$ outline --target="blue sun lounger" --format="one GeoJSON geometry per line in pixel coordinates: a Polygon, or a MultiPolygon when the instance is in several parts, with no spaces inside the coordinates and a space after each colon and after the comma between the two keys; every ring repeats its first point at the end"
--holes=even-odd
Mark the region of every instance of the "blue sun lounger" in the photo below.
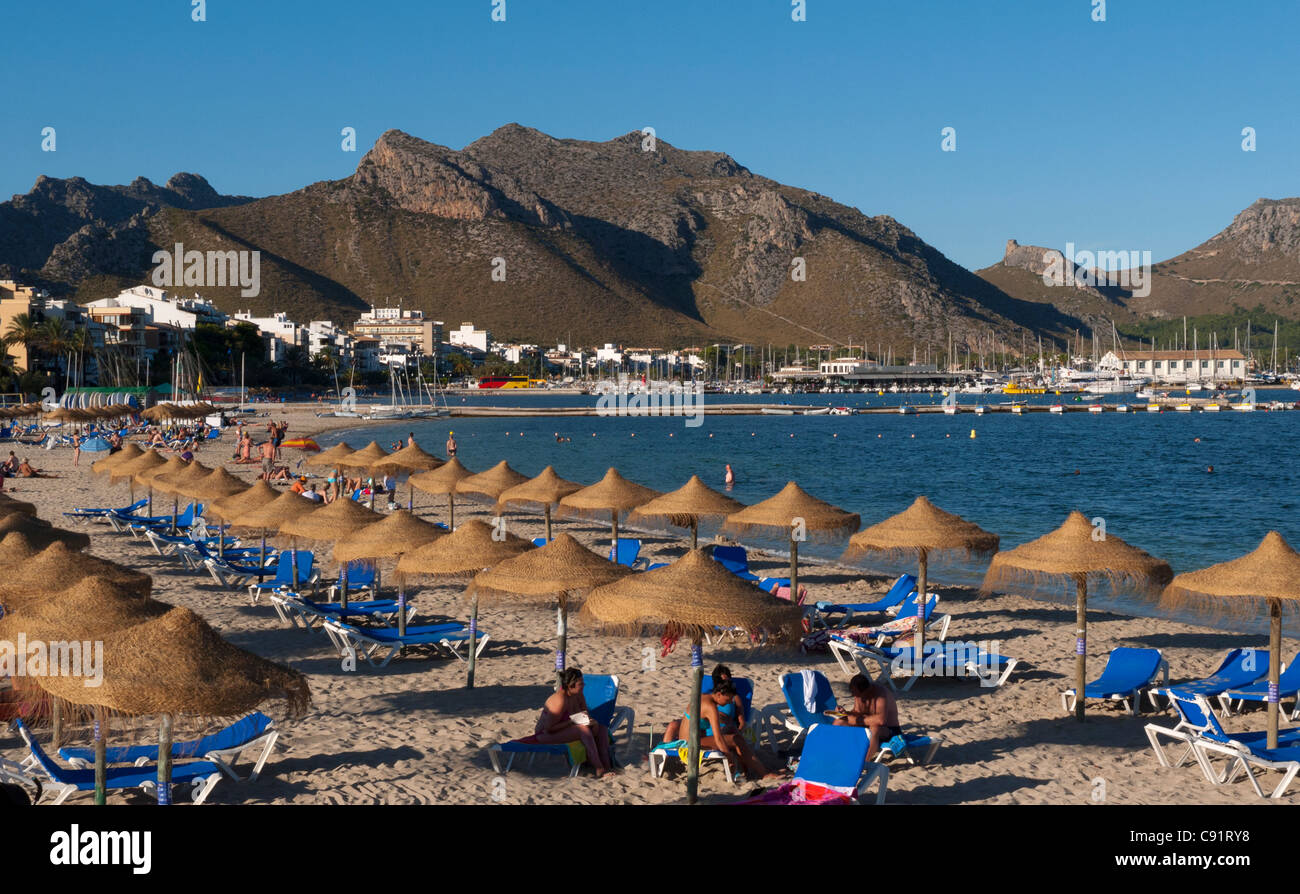
{"type": "Polygon", "coordinates": [[[637,568],[639,563],[643,565],[647,564],[645,560],[638,558],[642,545],[642,540],[621,538],[617,542],[617,551],[611,546],[608,557],[609,561],[631,568],[637,568]]]}
{"type": "MultiPolygon", "coordinates": [[[[378,619],[387,624],[395,624],[399,608],[398,600],[390,599],[349,601],[346,608],[340,603],[321,603],[313,601],[296,592],[271,593],[270,600],[281,620],[292,626],[302,626],[308,633],[318,624],[330,618],[347,622],[351,619],[378,619]]],[[[408,624],[415,613],[415,605],[408,600],[406,608],[408,624]]]]}
{"type": "MultiPolygon", "coordinates": [[[[220,731],[192,741],[174,743],[170,753],[174,759],[186,760],[200,757],[215,764],[235,781],[256,781],[273,749],[278,736],[271,718],[259,712],[254,712],[220,731]],[[241,777],[232,767],[242,752],[256,748],[262,748],[248,777],[241,777]]],[[[110,764],[133,764],[137,766],[158,762],[159,746],[112,747],[106,748],[106,761],[110,764]]],[[[77,768],[93,767],[95,749],[82,747],[63,747],[59,752],[61,757],[77,768]]]]}
{"type": "Polygon", "coordinates": [[[987,653],[975,643],[953,642],[926,642],[922,661],[916,661],[914,646],[880,647],[844,642],[833,637],[826,643],[843,670],[850,675],[859,672],[898,691],[909,691],[921,677],[976,678],[984,688],[996,688],[1002,686],[1020,661],[1000,654],[987,653]],[[897,671],[907,675],[907,681],[900,688],[892,675],[897,671]],[[877,673],[873,674],[866,663],[869,659],[876,665],[877,673]]]}
{"type": "MultiPolygon", "coordinates": [[[[1226,714],[1233,713],[1233,701],[1237,702],[1235,711],[1240,712],[1245,702],[1267,702],[1268,692],[1268,683],[1266,677],[1258,682],[1228,690],[1218,696],[1222,710],[1226,714]]],[[[1298,655],[1279,673],[1279,700],[1292,699],[1295,703],[1289,718],[1293,721],[1300,719],[1300,655],[1298,655]]]]}
{"type": "MultiPolygon", "coordinates": [[[[469,641],[469,629],[459,622],[431,625],[407,626],[405,636],[399,635],[397,627],[359,627],[334,619],[325,619],[322,625],[342,654],[360,656],[373,666],[386,666],[407,647],[430,647],[436,651],[464,661],[466,657],[460,654],[460,648],[469,641]],[[385,652],[383,660],[376,662],[375,656],[385,652]]],[[[489,634],[480,629],[476,634],[475,657],[480,656],[489,639],[489,634]]]]}
{"type": "MultiPolygon", "coordinates": [[[[1270,657],[1268,650],[1248,648],[1231,650],[1218,667],[1208,678],[1176,684],[1168,688],[1189,695],[1217,696],[1229,690],[1237,690],[1261,680],[1267,675],[1270,657]]],[[[1159,690],[1149,690],[1149,697],[1153,707],[1160,708],[1156,700],[1159,690]]]]}
{"type": "MultiPolygon", "coordinates": [[[[902,604],[915,593],[917,581],[912,574],[903,574],[895,582],[884,596],[873,602],[850,604],[841,604],[826,602],[816,602],[814,619],[820,622],[820,626],[830,626],[829,616],[844,615],[835,626],[848,626],[855,615],[885,612],[898,615],[903,613],[902,604]]],[[[915,602],[912,603],[914,613],[915,602]]]]}
{"type": "Polygon", "coordinates": [[[353,560],[340,570],[340,574],[328,588],[328,596],[330,600],[334,600],[342,589],[345,572],[349,594],[355,593],[359,594],[368,591],[374,591],[376,576],[376,565],[372,562],[361,560],[353,560]]]}
{"type": "Polygon", "coordinates": [[[94,518],[107,516],[111,514],[120,516],[129,515],[145,507],[148,503],[148,499],[142,499],[129,506],[118,508],[79,508],[62,514],[72,517],[94,518]]]}
{"type": "Polygon", "coordinates": [[[851,798],[854,803],[861,804],[871,784],[878,783],[875,803],[879,805],[885,802],[889,770],[884,764],[867,761],[871,741],[865,729],[850,727],[838,727],[825,723],[818,723],[809,729],[804,747],[795,771],[795,783],[811,783],[835,790],[851,798]]]}
{"type": "MultiPolygon", "coordinates": [[[[592,720],[606,727],[610,736],[612,757],[618,730],[624,730],[626,742],[630,742],[634,728],[634,711],[629,707],[617,705],[620,681],[617,675],[583,674],[584,698],[588,707],[587,713],[592,720]]],[[[494,744],[488,748],[489,759],[495,772],[503,775],[510,770],[516,755],[527,754],[529,768],[538,755],[563,757],[569,764],[569,777],[576,777],[584,760],[575,759],[575,751],[586,754],[580,743],[575,748],[571,748],[572,743],[547,744],[530,741],[535,736],[528,736],[523,739],[494,744]],[[503,764],[502,755],[508,755],[503,764]]]]}
{"type": "MultiPolygon", "coordinates": [[[[36,767],[44,774],[43,787],[56,793],[53,804],[62,804],[72,793],[95,790],[95,769],[68,769],[57,764],[44,752],[21,720],[16,720],[17,728],[29,748],[36,767]]],[[[173,766],[171,780],[173,786],[191,785],[191,798],[195,804],[202,804],[222,775],[222,770],[214,761],[199,761],[173,766]]],[[[111,767],[106,770],[105,789],[110,791],[139,788],[147,792],[156,792],[158,769],[156,765],[111,767]]]]}
{"type": "Polygon", "coordinates": [[[302,550],[293,550],[286,550],[279,554],[275,578],[260,583],[254,582],[247,585],[251,604],[256,605],[258,597],[263,593],[281,590],[293,590],[313,582],[314,552],[302,550]],[[296,583],[294,568],[296,561],[296,583]]]}
{"type": "MultiPolygon", "coordinates": [[[[1111,650],[1101,676],[1096,680],[1085,685],[1084,699],[1101,699],[1121,702],[1131,715],[1136,715],[1140,707],[1141,694],[1163,671],[1164,685],[1168,684],[1169,667],[1158,649],[1121,647],[1111,650]]],[[[1072,687],[1061,693],[1063,709],[1068,713],[1073,712],[1076,700],[1076,689],[1072,687]]]]}

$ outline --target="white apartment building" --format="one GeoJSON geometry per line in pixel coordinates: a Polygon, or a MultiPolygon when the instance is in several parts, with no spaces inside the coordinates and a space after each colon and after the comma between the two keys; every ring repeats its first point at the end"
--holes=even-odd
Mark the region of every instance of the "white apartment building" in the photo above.
{"type": "Polygon", "coordinates": [[[1219,381],[1243,381],[1246,377],[1246,357],[1239,351],[1230,349],[1201,350],[1153,351],[1124,351],[1119,354],[1108,352],[1098,363],[1099,368],[1118,368],[1134,378],[1146,378],[1161,384],[1211,383],[1219,381]]]}
{"type": "Polygon", "coordinates": [[[248,322],[256,326],[268,344],[268,360],[273,363],[282,361],[289,346],[305,347],[307,342],[306,331],[302,326],[289,319],[286,313],[279,312],[267,317],[254,317],[249,310],[235,313],[235,321],[248,322]]]}
{"type": "Polygon", "coordinates": [[[120,307],[137,309],[144,313],[148,323],[175,326],[186,332],[193,332],[199,322],[223,325],[228,320],[228,316],[200,297],[188,299],[154,287],[141,285],[124,290],[115,297],[89,302],[87,308],[109,308],[120,307]]]}
{"type": "Polygon", "coordinates": [[[448,343],[454,346],[469,347],[486,354],[492,341],[490,330],[476,330],[471,322],[463,322],[459,328],[448,332],[448,343]]]}

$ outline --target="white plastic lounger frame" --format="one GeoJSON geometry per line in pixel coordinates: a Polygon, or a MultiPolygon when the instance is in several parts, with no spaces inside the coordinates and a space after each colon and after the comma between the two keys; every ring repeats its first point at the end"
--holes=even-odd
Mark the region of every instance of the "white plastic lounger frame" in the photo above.
{"type": "Polygon", "coordinates": [[[1222,774],[1208,775],[1214,784],[1228,784],[1237,780],[1244,772],[1259,797],[1277,799],[1283,795],[1300,770],[1300,761],[1274,761],[1251,752],[1246,746],[1234,741],[1223,743],[1197,736],[1191,743],[1192,748],[1202,760],[1202,770],[1206,769],[1211,753],[1229,758],[1229,764],[1222,774]],[[1282,770],[1283,776],[1270,794],[1266,795],[1251,767],[1263,770],[1282,770]]]}
{"type": "MultiPolygon", "coordinates": [[[[342,626],[332,619],[326,619],[323,623],[324,628],[341,655],[358,655],[373,666],[385,667],[401,652],[403,644],[370,638],[362,629],[342,626]],[[384,650],[388,650],[382,661],[376,662],[375,656],[384,650]]],[[[416,645],[432,646],[450,656],[465,662],[468,657],[460,653],[460,646],[468,640],[454,641],[443,638],[435,642],[420,643],[416,645]]],[[[478,631],[475,658],[479,657],[490,639],[487,633],[478,631]]]]}

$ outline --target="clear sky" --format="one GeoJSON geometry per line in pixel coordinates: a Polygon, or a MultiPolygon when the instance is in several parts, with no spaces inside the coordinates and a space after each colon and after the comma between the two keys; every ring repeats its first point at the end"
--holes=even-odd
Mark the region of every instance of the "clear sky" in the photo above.
{"type": "Polygon", "coordinates": [[[7,2],[0,4],[0,32],[8,36],[0,93],[0,198],[28,191],[39,174],[117,184],[142,175],[161,184],[176,171],[200,172],[222,193],[262,196],[348,175],[378,134],[392,127],[456,149],[512,120],[558,137],[603,140],[649,125],[676,147],[725,151],[756,173],[819,192],[871,214],[890,214],[957,262],[976,269],[1000,259],[1005,239],[1078,249],[1151,250],[1156,260],[1172,256],[1215,234],[1255,198],[1299,195],[1300,80],[1295,63],[1300,4],[1293,0],[1107,0],[1104,21],[1093,21],[1095,0],[806,0],[806,22],[792,21],[792,0],[505,0],[505,22],[491,21],[496,0],[207,0],[205,22],[192,21],[192,0],[7,2]],[[355,127],[358,152],[342,152],[340,130],[355,127]],[[55,127],[56,152],[42,152],[42,127],[55,127]],[[956,152],[940,151],[944,127],[956,129],[956,152]],[[1258,151],[1242,152],[1244,127],[1255,127],[1258,151]]]}

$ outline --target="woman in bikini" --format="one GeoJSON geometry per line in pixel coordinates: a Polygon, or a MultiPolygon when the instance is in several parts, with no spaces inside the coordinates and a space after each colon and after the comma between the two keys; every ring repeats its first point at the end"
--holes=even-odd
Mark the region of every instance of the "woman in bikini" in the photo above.
{"type": "MultiPolygon", "coordinates": [[[[712,691],[702,696],[700,704],[701,751],[714,750],[721,752],[733,767],[742,767],[751,780],[770,780],[780,778],[782,774],[769,771],[739,732],[739,723],[744,716],[734,685],[729,678],[716,683],[712,691]]],[[[688,712],[680,723],[679,731],[690,730],[691,716],[688,712]]]]}
{"type": "Polygon", "coordinates": [[[583,676],[578,668],[567,668],[561,675],[561,688],[548,698],[540,715],[535,730],[535,738],[539,744],[556,744],[580,741],[586,750],[588,760],[594,768],[597,778],[614,772],[610,755],[608,730],[587,716],[587,706],[583,693],[583,676]],[[584,724],[574,721],[575,716],[588,721],[584,724]]]}

